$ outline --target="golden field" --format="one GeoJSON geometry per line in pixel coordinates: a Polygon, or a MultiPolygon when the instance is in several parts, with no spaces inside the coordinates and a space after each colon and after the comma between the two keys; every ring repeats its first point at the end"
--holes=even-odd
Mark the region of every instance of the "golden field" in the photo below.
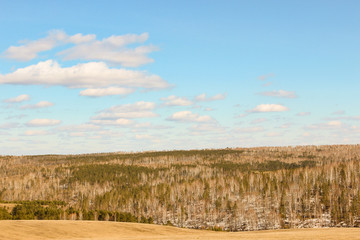
{"type": "Polygon", "coordinates": [[[322,239],[331,240],[360,239],[360,228],[334,228],[312,229],[271,230],[267,231],[235,232],[217,232],[205,230],[195,230],[148,224],[109,222],[85,221],[66,221],[30,220],[8,221],[0,221],[0,240],[39,240],[50,239],[73,240],[121,240],[125,239],[129,240],[156,239],[162,240],[179,239],[195,240],[196,239],[204,240],[237,239],[247,240],[254,239],[302,239],[307,240],[322,239]]]}

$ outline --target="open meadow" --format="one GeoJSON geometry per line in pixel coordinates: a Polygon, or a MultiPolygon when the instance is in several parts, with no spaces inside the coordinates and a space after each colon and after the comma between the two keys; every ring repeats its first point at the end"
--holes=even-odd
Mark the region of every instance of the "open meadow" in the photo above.
{"type": "Polygon", "coordinates": [[[117,240],[128,239],[126,240],[155,239],[167,240],[174,239],[185,239],[189,240],[198,239],[208,240],[229,239],[240,239],[244,240],[251,239],[294,239],[311,240],[318,239],[335,240],[360,239],[360,228],[333,228],[311,229],[272,230],[260,231],[232,232],[219,232],[204,230],[194,230],[167,226],[133,223],[104,222],[94,221],[63,221],[33,220],[27,221],[22,220],[18,221],[0,221],[0,240],[43,240],[47,239],[76,240],[84,239],[91,240],[117,240]]]}

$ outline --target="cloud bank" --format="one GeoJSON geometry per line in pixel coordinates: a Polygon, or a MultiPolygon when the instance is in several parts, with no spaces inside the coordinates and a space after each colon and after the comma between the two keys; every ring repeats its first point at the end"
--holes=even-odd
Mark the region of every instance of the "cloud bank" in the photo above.
{"type": "Polygon", "coordinates": [[[0,75],[0,83],[5,84],[41,85],[48,86],[53,86],[57,85],[72,88],[93,88],[113,86],[121,86],[154,89],[160,89],[169,87],[169,84],[160,77],[143,71],[138,71],[123,69],[109,68],[105,62],[96,62],[82,63],[69,67],[61,67],[56,61],[48,60],[24,68],[20,68],[13,72],[5,75],[0,75]]]}
{"type": "Polygon", "coordinates": [[[49,32],[47,37],[33,41],[29,41],[25,44],[18,46],[11,46],[4,52],[4,56],[7,58],[16,60],[21,61],[28,61],[38,57],[38,53],[41,52],[50,50],[57,46],[62,45],[68,43],[78,44],[94,40],[96,35],[90,34],[88,35],[76,34],[72,36],[68,36],[64,31],[58,30],[54,30],[49,32]]]}
{"type": "Polygon", "coordinates": [[[132,44],[143,44],[149,37],[148,33],[143,33],[139,35],[135,34],[115,35],[100,40],[96,40],[96,35],[92,34],[84,35],[80,33],[70,36],[61,30],[51,30],[45,38],[38,39],[33,41],[27,41],[25,44],[17,46],[11,46],[2,54],[7,58],[19,61],[29,61],[38,57],[38,54],[42,52],[51,50],[59,46],[70,44],[76,45],[60,52],[56,55],[63,57],[64,60],[73,60],[104,61],[113,64],[120,65],[126,67],[135,67],[155,61],[146,55],[159,49],[151,45],[147,46],[145,45],[132,48],[128,48],[127,45],[132,44]]]}

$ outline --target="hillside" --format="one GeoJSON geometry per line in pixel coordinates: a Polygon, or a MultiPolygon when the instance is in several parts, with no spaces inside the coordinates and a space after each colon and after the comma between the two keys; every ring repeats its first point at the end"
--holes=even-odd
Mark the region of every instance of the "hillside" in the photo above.
{"type": "Polygon", "coordinates": [[[80,155],[3,156],[0,159],[0,198],[1,204],[0,219],[68,219],[137,222],[173,225],[178,227],[234,231],[291,228],[330,227],[356,227],[360,225],[360,145],[334,145],[326,146],[273,147],[158,152],[90,154],[80,155]]]}
{"type": "Polygon", "coordinates": [[[202,240],[216,240],[220,239],[227,240],[233,240],[237,239],[248,240],[254,239],[261,240],[275,239],[282,240],[311,240],[316,239],[337,240],[360,239],[360,228],[341,228],[319,229],[303,229],[281,230],[256,231],[248,232],[218,232],[202,230],[194,230],[162,226],[150,225],[134,223],[120,223],[106,222],[84,221],[39,221],[33,220],[31,221],[0,221],[0,239],[15,240],[45,240],[49,239],[64,240],[116,240],[129,239],[137,240],[144,239],[169,240],[184,239],[193,240],[197,239],[202,240]]]}

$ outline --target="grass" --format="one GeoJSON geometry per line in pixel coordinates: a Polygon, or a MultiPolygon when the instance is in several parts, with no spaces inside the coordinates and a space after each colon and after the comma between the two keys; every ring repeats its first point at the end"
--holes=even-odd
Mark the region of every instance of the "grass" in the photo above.
{"type": "Polygon", "coordinates": [[[228,240],[239,239],[243,240],[258,239],[270,239],[285,240],[289,239],[300,240],[309,240],[322,239],[331,240],[360,239],[360,228],[338,228],[316,229],[301,229],[279,230],[244,232],[218,232],[203,230],[195,230],[156,225],[132,223],[105,222],[83,221],[50,221],[46,220],[40,221],[34,220],[24,221],[26,220],[14,221],[0,221],[0,239],[15,240],[43,240],[47,239],[70,240],[120,240],[125,239],[140,240],[144,239],[153,240],[157,239],[162,240],[179,239],[196,240],[194,239],[205,240],[228,240]]]}

